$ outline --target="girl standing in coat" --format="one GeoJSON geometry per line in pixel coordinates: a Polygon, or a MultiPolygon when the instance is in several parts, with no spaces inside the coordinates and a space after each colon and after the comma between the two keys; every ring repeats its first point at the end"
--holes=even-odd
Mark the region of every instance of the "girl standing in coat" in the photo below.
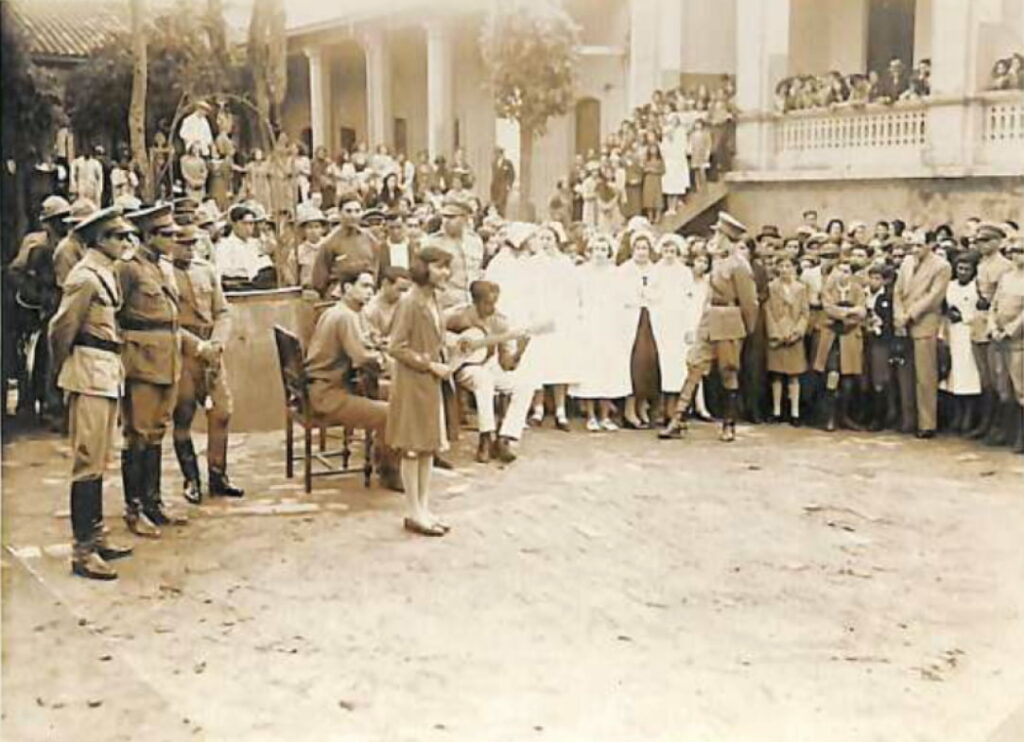
{"type": "Polygon", "coordinates": [[[571,389],[572,396],[583,401],[588,431],[614,431],[619,428],[613,421],[614,400],[627,396],[631,392],[629,357],[624,351],[620,339],[627,333],[622,325],[625,315],[625,297],[622,284],[614,263],[614,246],[611,237],[605,234],[597,234],[590,239],[587,246],[589,260],[575,269],[578,274],[581,354],[580,380],[571,389]]]}
{"type": "Polygon", "coordinates": [[[836,264],[825,283],[821,293],[823,309],[826,320],[820,329],[820,339],[816,350],[814,366],[815,371],[826,372],[826,398],[827,420],[825,430],[832,433],[836,428],[837,417],[845,428],[860,429],[849,417],[848,405],[857,381],[863,370],[863,348],[862,325],[867,315],[865,293],[859,282],[853,280],[851,265],[845,260],[836,264]]]}
{"type": "Polygon", "coordinates": [[[662,182],[665,171],[665,163],[662,157],[660,149],[657,144],[652,142],[647,147],[645,159],[643,165],[643,180],[641,201],[644,215],[648,217],[652,224],[656,223],[660,217],[664,200],[662,186],[662,182]]]}
{"type": "Polygon", "coordinates": [[[642,208],[642,195],[644,172],[642,163],[636,150],[631,148],[627,152],[624,158],[625,190],[625,204],[623,210],[623,215],[627,220],[640,215],[642,208]]]}
{"type": "Polygon", "coordinates": [[[388,353],[395,359],[394,380],[390,395],[385,439],[388,446],[402,451],[401,476],[407,500],[408,514],[404,522],[405,529],[424,536],[443,536],[451,529],[430,511],[429,502],[431,473],[435,454],[448,448],[442,411],[442,383],[451,377],[451,369],[443,361],[444,326],[436,293],[447,284],[450,273],[451,255],[441,249],[427,246],[412,259],[410,273],[415,286],[401,299],[395,314],[388,353]]]}
{"type": "Polygon", "coordinates": [[[773,410],[772,422],[781,422],[783,380],[786,380],[790,407],[790,423],[795,426],[799,426],[799,405],[800,375],[807,371],[807,360],[804,342],[809,316],[809,303],[807,287],[797,280],[795,261],[782,256],[775,263],[780,276],[769,284],[769,293],[765,314],[768,341],[767,358],[767,372],[773,375],[771,383],[773,410]]]}

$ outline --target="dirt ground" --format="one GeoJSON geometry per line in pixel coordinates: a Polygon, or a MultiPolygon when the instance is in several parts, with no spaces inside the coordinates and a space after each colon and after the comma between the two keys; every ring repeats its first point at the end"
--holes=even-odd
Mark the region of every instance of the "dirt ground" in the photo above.
{"type": "MultiPolygon", "coordinates": [[[[135,542],[136,556],[117,563],[122,579],[105,585],[71,577],[68,569],[67,446],[53,437],[22,438],[3,449],[3,740],[362,740],[380,742],[451,740],[613,740],[1021,742],[1024,733],[1024,458],[955,440],[923,442],[893,435],[838,434],[770,427],[740,428],[736,444],[720,444],[713,426],[697,425],[684,442],[657,442],[650,433],[528,432],[519,461],[506,468],[470,463],[471,433],[455,452],[457,471],[436,473],[437,507],[454,528],[444,540],[414,537],[401,530],[402,497],[352,480],[320,479],[311,497],[284,477],[280,433],[233,437],[233,477],[250,490],[246,499],[192,508],[193,522],[155,542],[135,542]]],[[[121,521],[119,476],[112,465],[106,495],[108,522],[118,540],[131,541],[121,521]]],[[[179,481],[168,443],[163,490],[177,494],[179,481]]]]}

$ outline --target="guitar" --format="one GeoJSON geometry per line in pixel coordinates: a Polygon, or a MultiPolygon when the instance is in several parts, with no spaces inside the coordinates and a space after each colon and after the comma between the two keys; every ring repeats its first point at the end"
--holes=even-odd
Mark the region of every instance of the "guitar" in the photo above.
{"type": "Polygon", "coordinates": [[[550,333],[554,330],[554,322],[544,322],[526,328],[510,330],[506,332],[488,335],[481,328],[471,327],[459,333],[446,333],[447,364],[455,371],[467,365],[481,365],[488,359],[490,348],[513,340],[521,340],[534,335],[550,333]]]}

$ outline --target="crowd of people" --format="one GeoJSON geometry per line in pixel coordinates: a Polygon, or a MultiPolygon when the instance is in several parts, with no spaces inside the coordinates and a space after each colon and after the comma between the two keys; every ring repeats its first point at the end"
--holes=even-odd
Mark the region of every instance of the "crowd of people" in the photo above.
{"type": "MultiPolygon", "coordinates": [[[[658,208],[613,220],[590,220],[564,210],[539,223],[509,220],[504,211],[516,172],[500,149],[493,160],[491,200],[486,205],[471,191],[476,179],[458,152],[446,168],[412,169],[382,150],[355,153],[354,180],[336,181],[311,162],[309,183],[296,182],[293,213],[275,206],[274,192],[242,190],[226,208],[199,191],[149,205],[125,190],[100,207],[78,171],[75,200],[51,194],[38,207],[39,230],[27,235],[7,272],[22,354],[33,348],[33,378],[19,385],[19,400],[68,425],[74,455],[71,494],[75,573],[106,580],[117,576],[107,561],[131,552],[110,542],[102,518],[102,477],[119,415],[126,523],[133,534],[150,539],[187,520],[163,504],[160,470],[162,440],[170,428],[188,500],[244,494],[227,476],[227,438],[232,404],[222,355],[230,332],[230,291],[298,285],[320,315],[305,350],[310,404],[321,421],[373,432],[375,466],[385,486],[406,492],[408,531],[440,537],[451,528],[430,510],[430,472],[475,408],[478,463],[515,461],[524,432],[551,417],[557,430],[572,431],[575,416],[590,433],[657,428],[660,439],[681,438],[691,418],[721,418],[721,440],[735,440],[737,420],[877,431],[893,429],[928,439],[942,429],[1024,452],[1024,249],[1017,223],[968,220],[962,227],[830,221],[821,227],[813,210],[791,234],[769,224],[753,231],[723,211],[710,234],[658,233],[658,208]],[[208,417],[207,488],[203,484],[189,430],[200,406],[208,417]]],[[[663,96],[647,110],[630,143],[666,136],[660,124],[679,112],[663,96]]],[[[186,147],[202,159],[217,145],[200,138],[186,147]]]]}
{"type": "Polygon", "coordinates": [[[1016,52],[1007,57],[998,59],[993,66],[987,88],[991,90],[1024,90],[1024,53],[1016,52]]]}
{"type": "Polygon", "coordinates": [[[559,182],[548,206],[552,218],[563,223],[577,221],[602,231],[616,231],[634,216],[643,215],[656,224],[664,213],[674,214],[688,194],[701,189],[709,178],[715,179],[729,167],[734,149],[735,88],[732,76],[723,76],[719,87],[704,85],[655,91],[649,102],[636,108],[602,144],[600,151],[592,150],[576,157],[569,177],[559,182]]]}
{"type": "Polygon", "coordinates": [[[893,58],[885,71],[872,70],[865,73],[859,72],[846,75],[835,70],[819,75],[803,74],[786,77],[775,87],[775,107],[778,112],[787,113],[792,111],[861,106],[872,103],[891,104],[898,101],[919,100],[931,94],[931,59],[921,59],[909,72],[901,59],[893,58]]]}

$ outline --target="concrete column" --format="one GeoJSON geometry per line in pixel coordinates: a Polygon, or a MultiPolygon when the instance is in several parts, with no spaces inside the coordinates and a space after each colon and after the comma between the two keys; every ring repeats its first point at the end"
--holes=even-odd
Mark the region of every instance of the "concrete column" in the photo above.
{"type": "Polygon", "coordinates": [[[659,0],[630,0],[630,25],[628,94],[627,98],[630,111],[650,101],[653,92],[659,85],[660,76],[658,54],[660,21],[659,16],[659,0]]]}
{"type": "Polygon", "coordinates": [[[326,94],[330,90],[327,67],[324,63],[322,47],[307,47],[304,51],[308,61],[309,69],[310,101],[310,123],[312,134],[312,142],[314,149],[320,146],[329,146],[329,105],[326,94]]]}
{"type": "Polygon", "coordinates": [[[771,138],[773,129],[766,117],[774,108],[774,86],[789,73],[789,46],[790,0],[735,0],[737,25],[737,90],[736,103],[740,113],[737,129],[737,169],[763,170],[771,167],[774,153],[774,143],[771,138]]]}
{"type": "Polygon", "coordinates": [[[975,4],[958,0],[933,0],[931,23],[932,92],[927,119],[927,148],[924,160],[941,174],[958,175],[972,165],[981,123],[980,106],[966,104],[964,97],[975,93],[978,27],[975,4]]]}
{"type": "Polygon", "coordinates": [[[428,148],[431,159],[439,155],[450,157],[453,145],[454,98],[453,79],[453,63],[454,51],[449,29],[440,21],[426,23],[427,51],[427,92],[428,148]]]}
{"type": "Polygon", "coordinates": [[[361,41],[366,59],[367,111],[368,143],[373,149],[379,144],[392,144],[391,117],[391,81],[390,58],[386,36],[382,31],[374,29],[361,33],[361,41]]]}
{"type": "Polygon", "coordinates": [[[663,89],[669,89],[679,85],[680,75],[683,70],[683,15],[683,0],[659,0],[658,51],[659,75],[658,86],[663,89]]]}

